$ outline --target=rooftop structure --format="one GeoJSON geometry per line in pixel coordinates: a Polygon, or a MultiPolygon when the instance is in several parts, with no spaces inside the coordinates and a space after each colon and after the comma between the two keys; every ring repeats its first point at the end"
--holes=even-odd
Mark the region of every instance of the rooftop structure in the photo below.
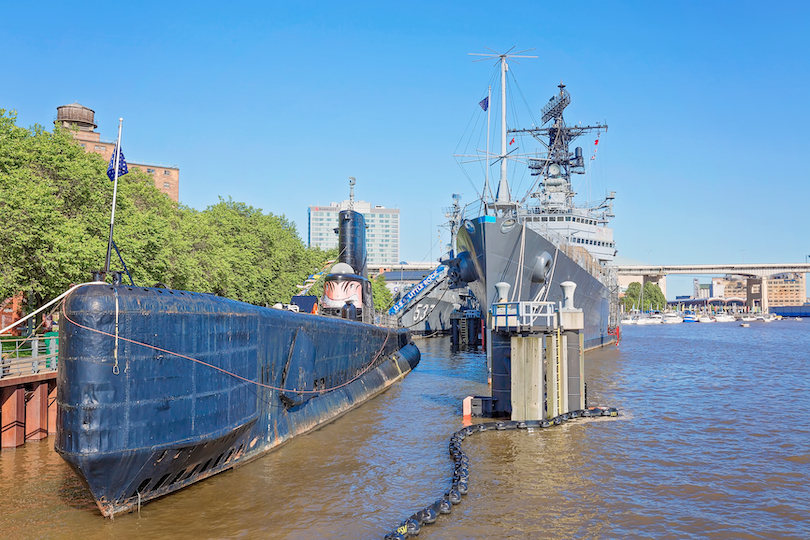
{"type": "Polygon", "coordinates": [[[377,205],[373,205],[365,201],[345,200],[339,203],[334,202],[324,206],[317,205],[308,207],[308,244],[313,247],[318,247],[325,250],[338,248],[338,236],[336,232],[339,212],[351,208],[364,216],[367,226],[366,238],[368,262],[369,268],[391,267],[399,262],[400,210],[387,208],[377,205]]]}
{"type": "MultiPolygon", "coordinates": [[[[72,104],[57,107],[57,114],[54,124],[66,129],[79,128],[72,132],[73,136],[86,151],[100,154],[108,163],[112,155],[116,144],[116,140],[101,139],[100,133],[94,131],[97,127],[94,117],[95,111],[76,102],[72,104]]],[[[127,158],[127,164],[129,168],[137,167],[153,177],[156,188],[165,193],[175,202],[179,202],[179,167],[172,165],[163,165],[137,161],[127,158]]],[[[127,152],[123,152],[125,157],[127,152]]]]}

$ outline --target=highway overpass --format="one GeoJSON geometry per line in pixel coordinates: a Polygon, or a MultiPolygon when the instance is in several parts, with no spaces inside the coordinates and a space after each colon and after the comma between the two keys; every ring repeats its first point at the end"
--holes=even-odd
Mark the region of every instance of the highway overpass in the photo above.
{"type": "Polygon", "coordinates": [[[756,277],[767,277],[774,274],[789,273],[810,273],[810,263],[789,263],[767,264],[755,263],[753,264],[698,265],[612,265],[619,275],[640,276],[658,276],[676,274],[696,275],[697,274],[736,275],[756,277]]]}

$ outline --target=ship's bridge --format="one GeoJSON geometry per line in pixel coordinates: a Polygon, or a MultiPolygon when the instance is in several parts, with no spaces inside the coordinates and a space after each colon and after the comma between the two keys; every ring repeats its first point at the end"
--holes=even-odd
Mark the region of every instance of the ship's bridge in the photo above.
{"type": "Polygon", "coordinates": [[[599,261],[606,262],[613,261],[617,252],[613,236],[613,231],[607,224],[607,219],[599,219],[589,214],[567,213],[543,213],[527,211],[519,213],[519,219],[527,224],[529,228],[544,236],[558,246],[566,244],[583,248],[599,261]]]}

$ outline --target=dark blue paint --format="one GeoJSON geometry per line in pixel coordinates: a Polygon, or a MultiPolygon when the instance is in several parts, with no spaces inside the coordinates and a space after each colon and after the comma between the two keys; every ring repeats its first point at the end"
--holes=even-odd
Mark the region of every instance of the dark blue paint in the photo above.
{"type": "Polygon", "coordinates": [[[88,284],[66,298],[61,328],[56,449],[86,482],[105,516],[133,509],[138,504],[160,496],[254,458],[294,436],[318,426],[376,394],[419,362],[419,353],[406,330],[391,330],[357,322],[259,307],[209,295],[171,290],[88,284]],[[67,319],[114,336],[117,299],[119,337],[179,353],[239,375],[256,383],[284,389],[285,400],[279,391],[249,383],[189,359],[118,339],[118,374],[114,374],[115,338],[73,325],[67,319]],[[341,386],[361,373],[376,358],[373,367],[355,382],[341,386]]]}

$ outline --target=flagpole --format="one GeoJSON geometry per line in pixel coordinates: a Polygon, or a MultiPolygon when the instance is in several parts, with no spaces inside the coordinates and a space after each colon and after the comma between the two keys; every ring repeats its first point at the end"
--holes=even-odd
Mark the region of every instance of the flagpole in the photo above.
{"type": "Polygon", "coordinates": [[[114,167],[114,187],[110,225],[109,236],[104,271],[104,275],[106,276],[110,269],[112,242],[113,244],[113,233],[115,212],[117,193],[117,186],[119,170],[119,162],[121,154],[121,138],[123,118],[119,118],[119,124],[118,137],[116,145],[114,167]]]}
{"type": "MultiPolygon", "coordinates": [[[[490,189],[489,184],[489,172],[490,162],[489,164],[490,154],[489,150],[490,144],[490,106],[489,106],[491,99],[491,84],[488,88],[487,105],[487,134],[486,157],[486,165],[485,188],[484,196],[488,198],[490,189]]],[[[484,208],[484,214],[488,216],[487,205],[485,201],[484,208]]]]}

